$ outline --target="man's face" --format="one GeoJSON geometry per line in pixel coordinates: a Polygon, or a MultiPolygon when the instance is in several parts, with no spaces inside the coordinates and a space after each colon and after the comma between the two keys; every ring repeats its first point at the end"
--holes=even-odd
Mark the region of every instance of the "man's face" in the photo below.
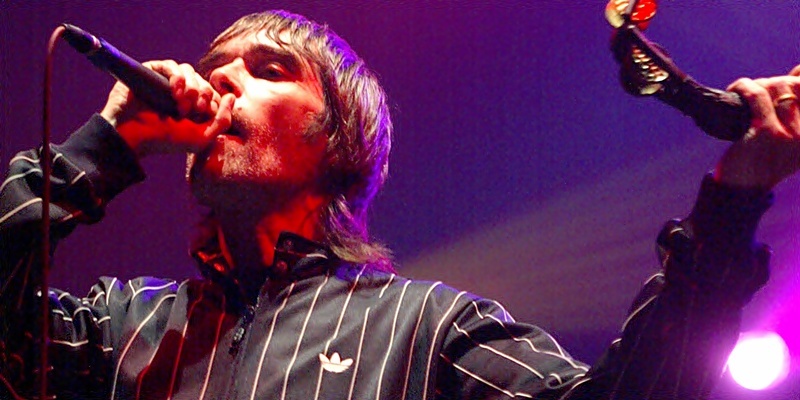
{"type": "Polygon", "coordinates": [[[314,191],[320,188],[327,135],[318,131],[317,121],[324,108],[322,88],[317,74],[307,62],[278,45],[262,32],[257,34],[247,34],[224,43],[213,51],[203,69],[208,71],[208,80],[220,94],[232,93],[235,97],[232,127],[226,134],[219,135],[210,147],[196,156],[191,168],[189,178],[193,192],[202,203],[212,205],[227,198],[238,201],[235,190],[243,189],[245,195],[251,188],[268,195],[289,195],[302,191],[314,191]]]}

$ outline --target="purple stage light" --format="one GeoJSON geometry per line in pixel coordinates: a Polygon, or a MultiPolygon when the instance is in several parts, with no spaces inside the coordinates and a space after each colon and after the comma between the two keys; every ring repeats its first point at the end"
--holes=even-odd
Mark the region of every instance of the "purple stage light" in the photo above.
{"type": "Polygon", "coordinates": [[[744,388],[752,390],[762,390],[777,385],[785,378],[789,370],[790,358],[788,348],[782,337],[774,332],[754,332],[743,333],[728,360],[727,366],[734,381],[744,388]]]}

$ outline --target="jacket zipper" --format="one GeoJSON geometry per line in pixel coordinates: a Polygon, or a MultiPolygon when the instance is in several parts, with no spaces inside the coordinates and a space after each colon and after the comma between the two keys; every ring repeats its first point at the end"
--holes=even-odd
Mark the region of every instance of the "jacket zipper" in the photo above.
{"type": "Polygon", "coordinates": [[[229,354],[236,356],[240,349],[241,345],[249,327],[254,319],[257,303],[256,306],[250,305],[245,307],[241,321],[234,334],[229,351],[229,354]]]}

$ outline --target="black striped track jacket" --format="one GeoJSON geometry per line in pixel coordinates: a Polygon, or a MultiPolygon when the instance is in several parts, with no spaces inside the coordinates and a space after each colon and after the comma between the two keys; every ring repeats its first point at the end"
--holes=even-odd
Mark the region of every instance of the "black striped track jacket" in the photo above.
{"type": "MultiPolygon", "coordinates": [[[[771,195],[731,190],[705,178],[694,210],[688,220],[668,222],[658,239],[663,270],[649,279],[636,299],[619,337],[592,368],[572,358],[551,336],[536,326],[515,322],[499,303],[434,282],[415,281],[339,261],[326,247],[289,233],[280,236],[274,261],[285,268],[280,293],[243,297],[212,244],[196,253],[204,277],[177,281],[144,277],[125,282],[104,276],[84,298],[54,289],[47,293],[51,308],[49,386],[51,398],[64,399],[499,399],[693,399],[706,397],[722,371],[726,355],[737,339],[741,308],[767,279],[768,249],[752,241],[757,222],[771,203],[771,195]]],[[[31,150],[14,156],[0,194],[0,399],[37,398],[37,309],[42,294],[36,288],[39,277],[38,228],[41,215],[39,150],[31,150]]],[[[54,238],[66,237],[78,224],[101,220],[105,204],[129,185],[145,178],[134,155],[102,117],[95,116],[62,145],[53,147],[53,205],[50,210],[54,238]]]]}

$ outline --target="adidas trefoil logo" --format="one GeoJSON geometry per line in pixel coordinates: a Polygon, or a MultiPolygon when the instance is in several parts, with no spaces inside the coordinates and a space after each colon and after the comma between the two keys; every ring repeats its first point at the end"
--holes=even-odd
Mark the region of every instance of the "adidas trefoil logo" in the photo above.
{"type": "Polygon", "coordinates": [[[319,354],[319,358],[321,362],[323,369],[330,372],[337,373],[341,373],[345,371],[352,365],[353,361],[351,358],[341,359],[339,353],[335,351],[329,359],[325,354],[321,353],[319,354]]]}

